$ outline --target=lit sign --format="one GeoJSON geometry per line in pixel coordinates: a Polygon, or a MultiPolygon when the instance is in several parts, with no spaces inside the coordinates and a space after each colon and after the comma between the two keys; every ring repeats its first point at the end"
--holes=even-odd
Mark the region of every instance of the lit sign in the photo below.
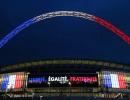
{"type": "Polygon", "coordinates": [[[109,72],[105,72],[107,73],[104,73],[103,78],[103,83],[105,88],[115,88],[126,89],[127,87],[126,86],[125,75],[123,73],[115,74],[109,72]]]}
{"type": "Polygon", "coordinates": [[[69,81],[71,82],[71,86],[74,87],[98,87],[98,78],[97,74],[80,74],[82,75],[78,74],[80,75],[74,75],[69,77],[69,81]]]}
{"type": "Polygon", "coordinates": [[[29,88],[37,88],[44,87],[48,87],[47,81],[48,83],[48,78],[41,75],[28,75],[28,79],[27,86],[29,88]]]}
{"type": "Polygon", "coordinates": [[[69,82],[68,81],[67,76],[61,77],[63,76],[59,77],[55,77],[49,76],[48,78],[48,82],[58,82],[62,84],[69,82]]]}
{"type": "Polygon", "coordinates": [[[43,77],[36,77],[32,78],[29,78],[28,81],[30,83],[39,83],[46,82],[46,79],[43,77]]]}
{"type": "Polygon", "coordinates": [[[69,75],[62,74],[58,74],[48,75],[49,74],[43,75],[37,75],[33,74],[35,75],[29,75],[28,78],[28,88],[32,88],[45,87],[70,87],[68,86],[75,87],[98,87],[98,79],[97,74],[89,74],[79,75],[81,74],[77,75],[79,74],[73,75],[69,74],[69,75]]]}
{"type": "Polygon", "coordinates": [[[70,80],[72,82],[81,82],[90,83],[94,83],[98,81],[97,78],[98,77],[70,77],[69,81],[70,80]]]}

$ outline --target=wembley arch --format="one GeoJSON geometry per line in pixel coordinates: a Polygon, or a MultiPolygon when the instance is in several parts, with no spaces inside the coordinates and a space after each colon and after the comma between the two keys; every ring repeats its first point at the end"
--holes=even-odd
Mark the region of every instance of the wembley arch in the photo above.
{"type": "Polygon", "coordinates": [[[0,41],[0,48],[1,48],[7,43],[15,36],[21,31],[30,26],[30,25],[46,19],[56,17],[63,16],[67,16],[78,17],[92,21],[93,21],[105,27],[114,33],[127,43],[130,45],[130,37],[122,31],[110,23],[103,19],[93,15],[88,14],[83,12],[73,11],[56,11],[54,12],[46,13],[35,17],[23,23],[17,27],[9,33],[2,39],[0,41]]]}

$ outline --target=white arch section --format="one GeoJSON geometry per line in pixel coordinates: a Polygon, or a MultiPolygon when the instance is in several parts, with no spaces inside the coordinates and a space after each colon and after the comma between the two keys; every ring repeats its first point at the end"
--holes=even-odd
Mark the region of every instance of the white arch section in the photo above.
{"type": "Polygon", "coordinates": [[[118,36],[123,39],[123,40],[129,44],[130,44],[130,37],[116,27],[110,23],[98,17],[82,12],[74,11],[56,11],[54,12],[46,13],[35,17],[23,23],[17,27],[9,33],[2,39],[0,41],[0,47],[1,49],[4,45],[21,31],[28,27],[32,24],[36,23],[43,20],[55,17],[66,16],[78,17],[89,20],[93,21],[107,28],[113,32],[118,36]]]}

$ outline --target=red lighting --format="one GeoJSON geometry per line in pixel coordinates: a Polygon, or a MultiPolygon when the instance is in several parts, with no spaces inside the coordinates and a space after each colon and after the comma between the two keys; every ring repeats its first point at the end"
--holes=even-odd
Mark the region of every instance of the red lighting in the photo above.
{"type": "Polygon", "coordinates": [[[16,74],[15,87],[13,88],[18,89],[22,88],[23,84],[23,79],[22,75],[24,74],[16,74]]]}
{"type": "Polygon", "coordinates": [[[123,74],[119,74],[118,76],[119,86],[121,89],[125,89],[126,88],[125,75],[123,74]]]}
{"type": "Polygon", "coordinates": [[[93,83],[97,82],[97,77],[70,77],[69,81],[70,80],[72,82],[82,82],[89,83],[93,83]]]}
{"type": "Polygon", "coordinates": [[[122,31],[110,23],[98,17],[94,16],[93,17],[93,18],[95,21],[96,22],[103,26],[107,28],[113,32],[118,36],[122,38],[123,40],[129,44],[130,44],[130,37],[122,31]]]}

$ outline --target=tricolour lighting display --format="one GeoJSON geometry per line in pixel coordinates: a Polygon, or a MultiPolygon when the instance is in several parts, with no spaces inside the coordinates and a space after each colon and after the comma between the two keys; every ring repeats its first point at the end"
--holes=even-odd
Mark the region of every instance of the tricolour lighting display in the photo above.
{"type": "Polygon", "coordinates": [[[12,73],[14,74],[11,73],[9,74],[4,74],[1,79],[1,90],[5,91],[6,90],[15,89],[19,89],[23,88],[23,87],[25,84],[24,79],[25,81],[25,76],[24,78],[25,74],[23,73],[12,73]]]}
{"type": "MultiPolygon", "coordinates": [[[[98,83],[99,79],[98,80],[98,75],[93,73],[91,74],[66,74],[66,75],[62,73],[60,74],[40,74],[40,73],[37,75],[33,74],[29,74],[27,78],[27,74],[22,72],[18,72],[16,73],[0,74],[0,91],[4,91],[13,90],[17,89],[21,91],[21,89],[26,88],[36,88],[53,87],[93,87],[98,87],[98,83]]],[[[106,88],[110,91],[114,91],[114,90],[118,92],[119,91],[128,91],[130,88],[130,75],[129,73],[115,72],[103,71],[101,80],[102,80],[101,84],[102,84],[104,88],[106,88]]]]}
{"type": "Polygon", "coordinates": [[[125,89],[127,88],[126,85],[125,75],[122,73],[114,73],[108,72],[104,72],[103,77],[103,84],[105,88],[112,88],[125,89]]]}

